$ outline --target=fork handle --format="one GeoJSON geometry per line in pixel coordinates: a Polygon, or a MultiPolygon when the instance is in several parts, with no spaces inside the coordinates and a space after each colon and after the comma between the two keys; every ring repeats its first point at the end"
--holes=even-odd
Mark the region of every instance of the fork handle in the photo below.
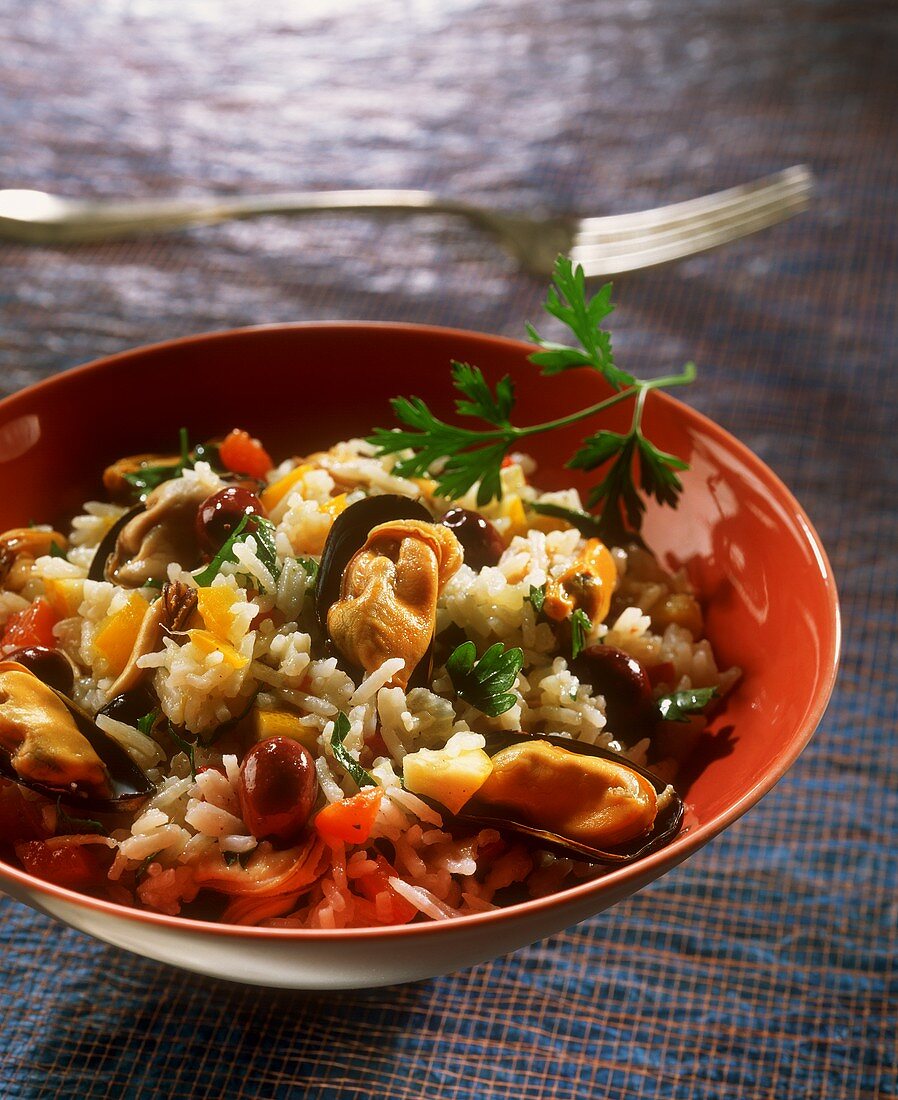
{"type": "Polygon", "coordinates": [[[49,244],[100,241],[153,232],[277,214],[303,215],[326,212],[417,213],[442,213],[461,216],[482,228],[494,228],[490,212],[462,202],[446,199],[424,190],[377,189],[287,193],[240,197],[210,197],[112,202],[65,200],[32,218],[0,218],[0,233],[35,243],[49,244]]]}

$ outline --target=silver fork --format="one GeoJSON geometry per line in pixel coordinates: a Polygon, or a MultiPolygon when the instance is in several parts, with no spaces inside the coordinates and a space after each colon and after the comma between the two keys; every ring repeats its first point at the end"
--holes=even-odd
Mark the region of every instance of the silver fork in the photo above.
{"type": "Polygon", "coordinates": [[[813,181],[807,166],[796,166],[755,181],[709,195],[645,211],[602,217],[533,217],[474,205],[418,190],[355,190],[291,193],[242,197],[214,197],[116,202],[73,200],[34,190],[0,190],[0,237],[34,244],[53,245],[121,238],[180,228],[276,214],[303,215],[323,212],[458,215],[494,236],[525,270],[543,276],[551,273],[558,253],[568,254],[583,266],[586,276],[605,276],[656,265],[697,253],[773,225],[807,208],[813,181]]]}

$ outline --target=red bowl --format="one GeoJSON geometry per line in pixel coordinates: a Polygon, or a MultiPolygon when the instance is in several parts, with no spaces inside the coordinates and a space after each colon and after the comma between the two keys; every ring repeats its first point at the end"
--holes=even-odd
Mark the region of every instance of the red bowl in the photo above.
{"type": "MultiPolygon", "coordinates": [[[[304,988],[358,987],[419,979],[479,962],[551,934],[602,910],[666,872],[742,815],[780,780],[807,743],[825,710],[836,674],[840,635],[837,591],[825,552],[805,513],[779,479],[752,453],[717,425],[667,395],[652,393],[646,406],[646,432],[656,444],[690,462],[678,510],[650,506],[643,534],[665,565],[685,566],[703,601],[707,630],[722,668],[737,663],[745,674],[704,737],[680,786],[688,805],[684,831],[670,845],[635,864],[552,896],[449,922],[381,929],[317,931],[230,927],[133,910],[54,886],[0,862],[0,882],[11,895],[73,926],[141,954],[210,975],[265,985],[304,988]]],[[[196,440],[222,433],[237,424],[263,439],[275,459],[306,453],[393,422],[387,399],[397,394],[420,395],[440,414],[452,417],[453,398],[447,365],[452,358],[478,364],[491,381],[509,373],[517,383],[517,423],[544,421],[602,398],[605,384],[590,371],[570,372],[562,381],[544,379],[526,359],[532,348],[516,341],[461,331],[409,325],[345,323],[273,326],[197,336],[122,353],[58,375],[0,402],[0,530],[34,520],[61,523],[99,492],[102,467],[122,454],[171,449],[183,425],[196,440]]],[[[579,426],[526,441],[540,465],[537,481],[543,489],[585,485],[582,475],[562,467],[583,433],[579,426]]],[[[618,406],[605,423],[619,430],[628,424],[628,409],[618,406]]]]}

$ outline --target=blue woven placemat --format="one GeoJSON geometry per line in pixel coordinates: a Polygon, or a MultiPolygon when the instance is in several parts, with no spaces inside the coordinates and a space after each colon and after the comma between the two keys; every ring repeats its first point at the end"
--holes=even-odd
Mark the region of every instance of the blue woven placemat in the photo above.
{"type": "MultiPolygon", "coordinates": [[[[595,4],[587,0],[460,0],[412,5],[393,0],[218,5],[192,0],[125,5],[109,0],[0,0],[0,186],[47,186],[80,196],[325,186],[435,186],[453,194],[591,213],[622,211],[687,197],[806,161],[820,179],[816,208],[796,221],[704,257],[617,280],[616,351],[639,374],[697,360],[701,379],[686,397],[752,447],[793,489],[823,536],[839,582],[845,621],[843,668],[833,702],[810,748],[770,796],[704,851],[641,894],[565,934],[468,972],[390,990],[324,995],[275,993],[200,979],[105,946],[0,897],[0,1097],[279,1097],[502,1098],[898,1098],[896,973],[898,772],[898,478],[896,345],[898,163],[894,71],[898,23],[888,4],[786,0],[777,6],[665,0],[595,4]]],[[[396,224],[325,219],[240,224],[130,244],[48,250],[0,246],[0,388],[7,392],[81,360],[173,335],[271,320],[342,318],[422,320],[520,335],[524,318],[535,318],[544,287],[517,272],[482,237],[448,221],[396,224]]]]}

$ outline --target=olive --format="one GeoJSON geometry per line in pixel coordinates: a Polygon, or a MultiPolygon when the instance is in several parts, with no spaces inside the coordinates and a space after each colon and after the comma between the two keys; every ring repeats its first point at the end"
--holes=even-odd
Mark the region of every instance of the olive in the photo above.
{"type": "Polygon", "coordinates": [[[475,511],[457,507],[446,512],[438,521],[453,532],[463,547],[465,563],[477,572],[486,566],[496,565],[505,548],[504,541],[492,523],[475,511]]]}
{"type": "Polygon", "coordinates": [[[590,684],[594,692],[604,697],[609,730],[623,744],[633,744],[652,732],[656,717],[654,710],[651,684],[645,669],[638,660],[613,646],[600,644],[587,647],[571,664],[571,669],[578,678],[590,684]]]}
{"type": "Polygon", "coordinates": [[[106,704],[99,712],[117,721],[136,727],[139,720],[158,708],[158,700],[150,688],[145,685],[139,685],[134,688],[115,697],[106,704]]]}
{"type": "Polygon", "coordinates": [[[238,792],[243,820],[253,835],[259,839],[271,838],[288,842],[296,839],[307,824],[317,797],[317,779],[312,755],[298,742],[279,735],[257,743],[249,751],[241,763],[238,792]]]}
{"type": "Polygon", "coordinates": [[[45,684],[67,696],[70,696],[74,685],[74,669],[70,660],[59,650],[37,645],[18,649],[5,656],[4,660],[16,662],[26,668],[45,684]]]}
{"type": "MultiPolygon", "coordinates": [[[[233,532],[245,515],[264,515],[264,509],[257,495],[246,488],[238,485],[229,485],[206,498],[198,507],[196,519],[197,536],[200,547],[210,555],[215,554],[233,532]]],[[[254,528],[251,522],[247,528],[251,534],[254,528]]]]}

